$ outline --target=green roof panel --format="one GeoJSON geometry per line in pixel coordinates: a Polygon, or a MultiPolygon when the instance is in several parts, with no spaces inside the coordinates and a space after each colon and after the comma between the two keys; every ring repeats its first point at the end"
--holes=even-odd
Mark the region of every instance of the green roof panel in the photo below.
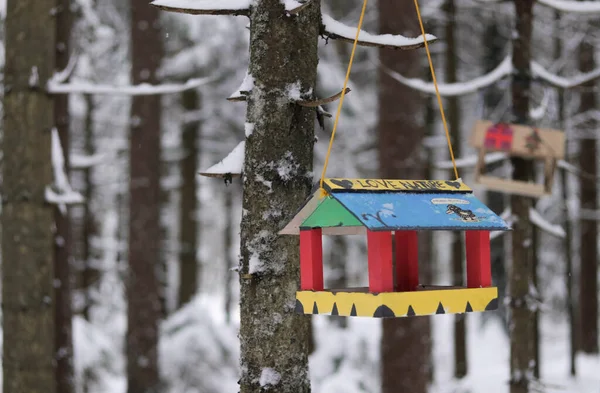
{"type": "Polygon", "coordinates": [[[339,202],[335,199],[331,197],[325,197],[320,203],[311,215],[302,222],[301,227],[304,228],[315,228],[338,227],[363,226],[363,224],[339,202]]]}

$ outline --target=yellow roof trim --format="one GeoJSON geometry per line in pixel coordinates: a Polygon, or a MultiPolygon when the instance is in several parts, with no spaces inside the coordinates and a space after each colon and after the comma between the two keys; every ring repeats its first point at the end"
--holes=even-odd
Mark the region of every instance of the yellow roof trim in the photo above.
{"type": "Polygon", "coordinates": [[[459,193],[472,192],[472,190],[460,180],[407,180],[385,179],[359,179],[337,178],[325,178],[323,186],[327,192],[353,191],[358,192],[362,191],[367,192],[455,192],[459,193]]]}

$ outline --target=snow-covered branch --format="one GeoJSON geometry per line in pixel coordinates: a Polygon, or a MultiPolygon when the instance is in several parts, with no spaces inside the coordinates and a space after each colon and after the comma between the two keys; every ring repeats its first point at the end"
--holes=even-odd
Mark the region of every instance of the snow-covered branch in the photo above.
{"type": "Polygon", "coordinates": [[[573,13],[600,13],[600,2],[596,1],[583,1],[561,0],[537,0],[538,3],[554,9],[560,11],[568,12],[573,13]]]}
{"type": "MultiPolygon", "coordinates": [[[[477,163],[479,155],[475,154],[470,156],[459,158],[455,160],[457,168],[466,168],[475,167],[477,163]]],[[[489,164],[499,162],[504,160],[508,158],[507,154],[503,152],[493,152],[486,154],[484,160],[485,164],[489,164]]],[[[436,169],[450,169],[454,167],[452,161],[442,161],[435,164],[436,169]]]]}
{"type": "Polygon", "coordinates": [[[196,88],[204,85],[216,79],[215,77],[197,78],[188,80],[187,82],[179,84],[169,83],[154,85],[145,83],[137,85],[117,86],[104,85],[82,81],[76,81],[68,83],[60,83],[59,80],[62,75],[56,74],[60,77],[53,77],[48,82],[47,88],[49,93],[56,94],[89,94],[102,95],[124,95],[131,96],[152,95],[173,94],[196,88]]]}
{"type": "Polygon", "coordinates": [[[210,177],[218,177],[222,178],[233,177],[237,177],[241,176],[244,162],[245,146],[245,141],[242,141],[221,161],[204,171],[200,172],[200,175],[210,177]]]}
{"type": "Polygon", "coordinates": [[[296,15],[306,8],[311,4],[313,0],[300,0],[302,1],[294,0],[281,0],[281,1],[284,5],[285,10],[287,15],[296,15]]]}
{"type": "MultiPolygon", "coordinates": [[[[408,38],[401,35],[395,35],[389,34],[377,35],[371,34],[361,30],[359,37],[358,45],[365,46],[371,46],[395,49],[403,49],[405,50],[419,48],[424,46],[424,40],[422,35],[415,38],[408,38]]],[[[323,24],[321,34],[332,39],[337,39],[348,42],[354,42],[356,34],[356,27],[347,26],[335,20],[329,15],[323,14],[322,17],[323,24]]],[[[438,38],[430,34],[426,34],[427,43],[434,42],[438,38]]]]}
{"type": "Polygon", "coordinates": [[[594,80],[600,78],[600,68],[594,70],[574,77],[568,78],[562,77],[551,73],[538,63],[534,61],[531,64],[533,75],[558,88],[568,89],[580,86],[586,83],[594,80]]]}
{"type": "Polygon", "coordinates": [[[62,214],[66,214],[66,205],[71,204],[75,204],[84,202],[84,199],[81,194],[72,189],[65,171],[63,150],[62,148],[57,129],[52,129],[51,144],[51,154],[54,177],[54,184],[51,186],[46,186],[45,193],[45,198],[47,202],[58,205],[59,208],[62,214]]]}
{"type": "Polygon", "coordinates": [[[205,14],[208,15],[243,15],[248,16],[250,9],[250,0],[153,0],[150,4],[162,10],[172,12],[199,15],[205,14]]]}
{"type": "MultiPolygon", "coordinates": [[[[512,73],[512,68],[511,57],[507,56],[494,70],[489,73],[466,82],[462,82],[446,84],[438,84],[440,94],[445,97],[458,96],[474,93],[481,89],[489,86],[493,84],[512,73]]],[[[386,73],[399,82],[404,85],[427,94],[435,94],[435,87],[433,83],[424,81],[416,78],[408,78],[392,70],[385,68],[386,73]]]]}
{"type": "Polygon", "coordinates": [[[566,234],[562,226],[548,222],[535,208],[529,208],[529,218],[533,224],[537,226],[538,228],[551,235],[560,238],[565,238],[566,234]]]}
{"type": "MultiPolygon", "coordinates": [[[[438,84],[440,94],[445,97],[460,96],[474,93],[495,83],[507,76],[513,72],[511,56],[507,56],[494,70],[487,74],[465,82],[452,83],[448,84],[438,84]]],[[[538,63],[532,60],[531,67],[533,75],[538,78],[557,88],[569,89],[580,86],[586,83],[594,80],[600,78],[600,68],[584,74],[569,78],[562,77],[551,73],[538,63]]],[[[416,78],[408,78],[392,70],[380,65],[391,77],[400,83],[411,88],[427,94],[435,94],[435,87],[433,83],[416,78]]]]}
{"type": "Polygon", "coordinates": [[[104,158],[103,154],[88,155],[70,154],[70,165],[71,169],[86,169],[97,165],[101,163],[104,158]]]}

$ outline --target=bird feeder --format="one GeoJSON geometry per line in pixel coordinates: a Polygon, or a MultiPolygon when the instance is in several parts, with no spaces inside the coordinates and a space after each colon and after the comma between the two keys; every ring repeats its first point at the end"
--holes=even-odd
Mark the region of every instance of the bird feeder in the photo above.
{"type": "Polygon", "coordinates": [[[471,143],[479,152],[478,160],[475,170],[475,182],[490,190],[533,197],[538,197],[551,194],[557,161],[564,158],[564,132],[550,129],[541,129],[528,126],[501,123],[495,124],[489,121],[479,121],[475,124],[472,134],[471,143]],[[504,152],[510,157],[520,157],[544,162],[544,179],[542,184],[506,179],[482,174],[485,167],[485,155],[489,152],[504,152]]]}
{"type": "Polygon", "coordinates": [[[296,295],[296,312],[303,314],[321,314],[380,318],[459,313],[493,310],[497,308],[498,288],[492,287],[490,256],[490,231],[509,231],[507,224],[474,196],[471,189],[459,181],[356,179],[324,179],[323,189],[317,189],[280,234],[300,236],[300,263],[301,283],[296,295]],[[418,231],[445,230],[464,231],[466,242],[466,286],[446,287],[423,285],[419,282],[418,231]],[[368,288],[324,289],[322,243],[322,235],[346,235],[366,234],[367,240],[368,288]]]}

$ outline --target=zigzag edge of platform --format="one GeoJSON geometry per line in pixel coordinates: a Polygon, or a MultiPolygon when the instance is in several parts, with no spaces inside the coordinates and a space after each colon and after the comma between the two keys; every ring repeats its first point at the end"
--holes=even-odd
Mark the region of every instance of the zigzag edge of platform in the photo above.
{"type": "Polygon", "coordinates": [[[384,318],[405,317],[444,314],[458,314],[470,312],[479,312],[495,310],[498,306],[498,291],[496,287],[486,288],[467,288],[405,292],[391,292],[375,294],[362,292],[326,291],[297,291],[296,296],[296,312],[300,314],[313,314],[384,318]]]}

